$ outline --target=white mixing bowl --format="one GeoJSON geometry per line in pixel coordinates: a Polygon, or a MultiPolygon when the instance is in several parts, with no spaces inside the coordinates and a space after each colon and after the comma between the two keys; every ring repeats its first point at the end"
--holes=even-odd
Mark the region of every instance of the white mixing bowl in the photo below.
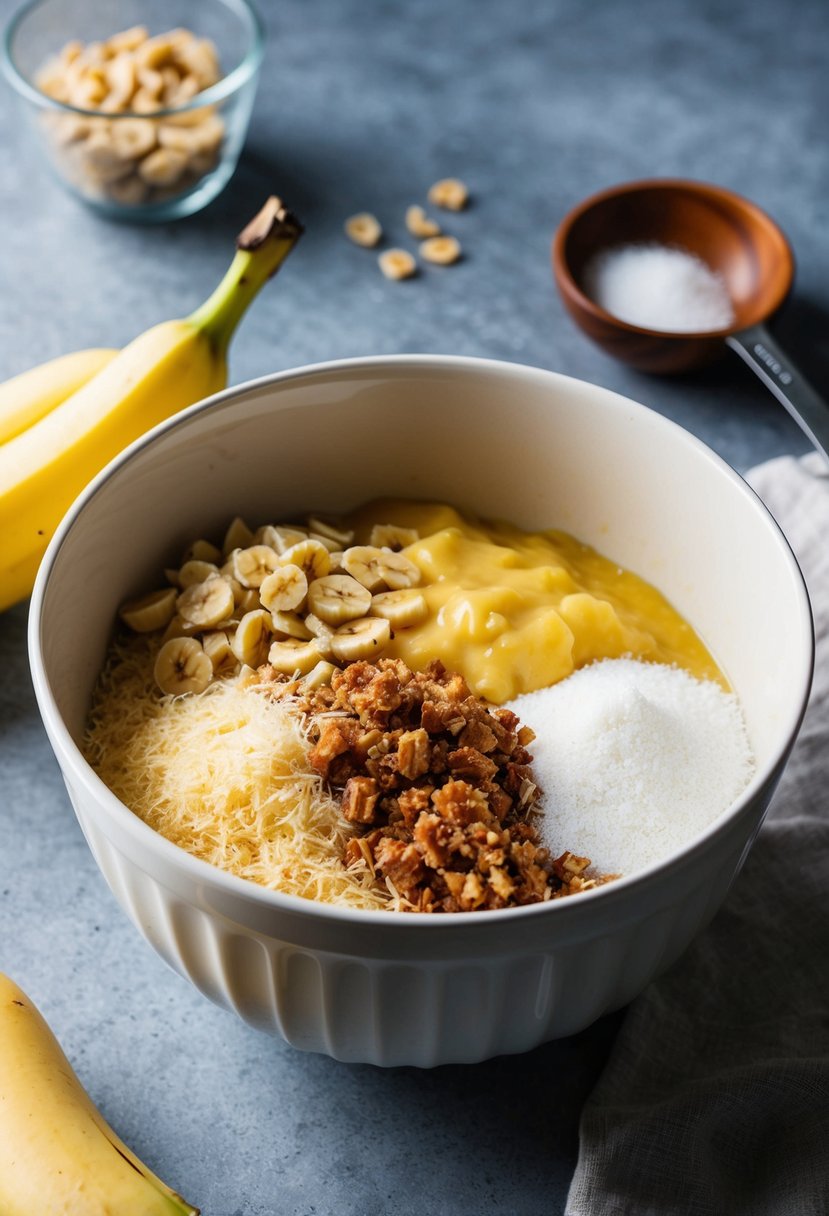
{"type": "Polygon", "coordinates": [[[44,560],[31,605],[31,662],[40,709],[86,839],[115,896],[154,948],[206,996],[294,1045],[348,1061],[427,1066],[518,1052],[574,1032],[628,1001],[676,958],[719,907],[761,823],[802,719],[814,661],[811,616],[803,580],[789,547],[769,514],[742,480],[702,443],[654,412],[603,389],[542,370],[474,359],[404,356],[343,361],[283,373],[229,390],[187,411],[134,445],[96,480],[70,510],[44,560]],[[641,873],[567,900],[503,911],[441,915],[348,911],[274,893],[210,867],[156,834],[113,796],[83,759],[78,745],[120,601],[153,583],[195,535],[218,534],[235,513],[256,521],[350,508],[378,494],[434,499],[531,528],[566,529],[657,585],[701,634],[740,696],[757,762],[756,777],[732,808],[686,849],[641,873]]]}

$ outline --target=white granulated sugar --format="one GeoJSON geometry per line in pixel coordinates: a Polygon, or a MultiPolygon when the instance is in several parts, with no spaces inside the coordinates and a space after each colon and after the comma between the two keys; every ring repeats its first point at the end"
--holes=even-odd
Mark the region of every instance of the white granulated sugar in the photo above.
{"type": "Polygon", "coordinates": [[[668,332],[703,332],[727,328],[735,321],[732,304],[723,277],[708,267],[700,258],[682,249],[654,244],[630,244],[606,249],[596,255],[585,269],[584,286],[587,294],[604,309],[625,322],[649,329],[668,332]]]}
{"type": "Polygon", "coordinates": [[[755,767],[738,700],[711,681],[698,680],[678,668],[628,659],[607,659],[581,669],[559,684],[518,697],[508,705],[538,736],[530,747],[538,780],[544,792],[544,815],[538,824],[544,843],[557,856],[566,849],[591,858],[595,870],[606,873],[633,874],[681,849],[725,811],[746,786],[755,767]]]}

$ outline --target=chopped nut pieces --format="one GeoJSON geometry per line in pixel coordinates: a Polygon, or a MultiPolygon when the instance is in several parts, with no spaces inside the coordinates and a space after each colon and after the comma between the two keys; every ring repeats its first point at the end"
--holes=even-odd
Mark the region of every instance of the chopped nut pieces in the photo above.
{"type": "Polygon", "coordinates": [[[414,205],[407,209],[405,217],[406,227],[411,234],[418,238],[426,238],[439,235],[441,231],[439,223],[428,216],[422,207],[414,205]]]}
{"type": "Polygon", "coordinates": [[[437,182],[429,189],[427,197],[430,202],[437,206],[454,211],[459,211],[466,207],[469,199],[468,189],[462,181],[452,178],[447,178],[437,182]]]}
{"type": "Polygon", "coordinates": [[[385,277],[394,280],[400,280],[412,277],[416,274],[417,270],[416,262],[412,254],[405,250],[397,248],[393,248],[385,251],[379,255],[378,262],[381,270],[385,277]]]}
{"type": "Polygon", "coordinates": [[[331,675],[330,685],[311,686],[306,681],[281,682],[277,673],[266,667],[259,672],[260,689],[276,697],[293,696],[309,724],[312,766],[341,794],[343,816],[365,832],[346,844],[346,864],[368,867],[386,880],[397,909],[428,912],[472,911],[547,901],[596,887],[609,878],[586,876],[590,861],[566,851],[556,860],[540,844],[532,819],[539,799],[527,749],[535,735],[511,711],[490,706],[472,694],[463,678],[434,661],[423,673],[413,673],[402,660],[380,659],[376,664],[358,661],[331,675]]]}
{"type": "Polygon", "coordinates": [[[382,238],[382,228],[376,217],[369,213],[365,212],[354,215],[346,220],[344,227],[347,236],[355,243],[363,247],[375,247],[382,238]]]}
{"type": "Polygon", "coordinates": [[[182,28],[151,38],[141,25],[102,41],[87,44],[71,41],[39,70],[34,81],[43,92],[56,101],[96,113],[87,115],[44,113],[43,118],[60,164],[68,179],[91,197],[107,197],[124,205],[139,206],[191,188],[217,164],[224,135],[224,123],[211,105],[171,114],[221,78],[215,44],[182,28]]]}
{"type": "Polygon", "coordinates": [[[237,516],[226,531],[222,550],[204,538],[194,541],[184,553],[181,567],[164,571],[171,586],[121,605],[120,617],[134,632],[160,632],[160,644],[191,637],[201,641],[213,665],[205,684],[236,677],[242,668],[256,668],[267,661],[284,677],[313,672],[316,684],[326,683],[336,665],[379,656],[388,645],[395,630],[417,627],[430,616],[426,596],[414,589],[421,580],[421,570],[399,550],[419,540],[416,530],[378,523],[371,530],[372,545],[353,545],[354,532],[312,515],[306,528],[294,524],[264,525],[253,531],[237,516]]]}
{"type": "Polygon", "coordinates": [[[425,261],[442,265],[448,265],[457,261],[461,256],[461,247],[456,238],[449,236],[438,236],[422,241],[420,248],[420,255],[425,261]]]}

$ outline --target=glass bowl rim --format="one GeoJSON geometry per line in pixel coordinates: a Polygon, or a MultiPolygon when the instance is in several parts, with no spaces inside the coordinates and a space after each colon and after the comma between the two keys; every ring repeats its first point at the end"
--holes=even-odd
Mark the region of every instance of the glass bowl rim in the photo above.
{"type": "Polygon", "coordinates": [[[262,18],[251,0],[214,0],[219,4],[237,15],[246,24],[250,39],[250,45],[241,60],[231,72],[184,104],[148,112],[140,112],[129,110],[116,112],[78,107],[52,98],[37,88],[18,68],[12,52],[12,43],[19,28],[27,17],[50,0],[27,0],[24,4],[13,13],[4,30],[0,50],[0,66],[7,80],[18,93],[40,108],[90,118],[105,119],[113,121],[138,118],[153,120],[200,109],[217,103],[234,95],[256,76],[264,54],[265,32],[262,18]]]}

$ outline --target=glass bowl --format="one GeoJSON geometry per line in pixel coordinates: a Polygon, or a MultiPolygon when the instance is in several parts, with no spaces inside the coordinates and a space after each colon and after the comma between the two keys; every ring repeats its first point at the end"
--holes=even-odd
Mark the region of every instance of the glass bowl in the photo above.
{"type": "Polygon", "coordinates": [[[91,207],[111,217],[141,222],[166,221],[197,212],[220,193],[235,170],[248,128],[264,46],[262,20],[247,0],[97,0],[29,0],[9,22],[2,45],[2,69],[19,96],[32,137],[61,183],[91,207]],[[217,63],[204,39],[213,44],[217,63]]]}

